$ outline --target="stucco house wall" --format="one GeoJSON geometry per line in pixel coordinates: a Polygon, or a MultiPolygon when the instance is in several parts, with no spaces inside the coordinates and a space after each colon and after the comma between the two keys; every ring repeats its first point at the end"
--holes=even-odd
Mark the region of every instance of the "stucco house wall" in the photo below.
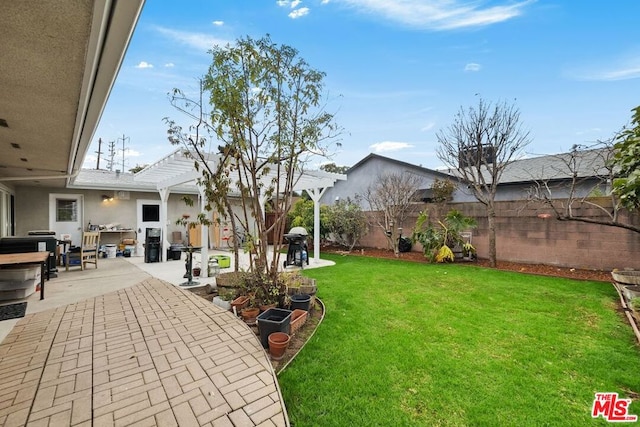
{"type": "MultiPolygon", "coordinates": [[[[15,236],[23,236],[32,230],[49,230],[49,193],[66,194],[80,194],[84,196],[84,229],[90,224],[119,224],[123,228],[130,228],[135,229],[137,225],[137,199],[154,200],[160,201],[159,193],[139,192],[129,192],[129,200],[115,199],[105,202],[101,199],[103,194],[110,195],[114,193],[102,190],[85,190],[22,186],[16,188],[15,200],[16,228],[15,236]]],[[[188,214],[195,218],[199,211],[196,203],[193,207],[187,206],[182,199],[184,194],[170,194],[168,204],[168,232],[170,236],[173,231],[180,231],[184,233],[184,227],[174,224],[183,214],[188,214]]]]}

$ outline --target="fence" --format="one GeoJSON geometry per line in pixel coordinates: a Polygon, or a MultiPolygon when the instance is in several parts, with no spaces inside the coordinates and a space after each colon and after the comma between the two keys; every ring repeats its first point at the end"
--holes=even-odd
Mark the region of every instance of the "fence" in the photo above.
{"type": "MultiPolygon", "coordinates": [[[[523,201],[496,202],[496,242],[498,260],[525,263],[535,263],[585,269],[605,270],[631,268],[640,269],[640,233],[614,227],[573,221],[558,221],[551,211],[542,209],[538,206],[525,206],[523,201]]],[[[477,248],[479,258],[488,258],[488,228],[484,206],[479,203],[451,203],[444,209],[431,205],[424,205],[431,210],[438,209],[440,215],[451,209],[456,209],[477,220],[478,226],[473,232],[472,243],[477,248]]],[[[372,227],[370,231],[361,241],[361,245],[367,247],[387,247],[385,236],[379,228],[372,227]]],[[[574,210],[574,215],[596,219],[607,219],[606,215],[595,207],[580,207],[574,210]]],[[[404,235],[411,235],[417,214],[403,226],[404,235]]],[[[636,213],[629,218],[628,214],[621,217],[625,220],[630,221],[636,226],[640,225],[640,217],[636,213]]],[[[599,203],[607,207],[608,199],[599,199],[599,203]]],[[[421,250],[419,246],[413,250],[421,250]]]]}

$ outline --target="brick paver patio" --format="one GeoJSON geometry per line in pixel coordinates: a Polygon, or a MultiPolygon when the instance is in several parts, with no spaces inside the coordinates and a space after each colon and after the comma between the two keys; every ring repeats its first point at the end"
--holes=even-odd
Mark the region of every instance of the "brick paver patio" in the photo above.
{"type": "Polygon", "coordinates": [[[232,314],[189,292],[153,278],[132,287],[66,306],[28,315],[19,322],[0,345],[0,425],[9,426],[254,426],[285,426],[289,424],[275,375],[267,356],[253,332],[232,314]]]}

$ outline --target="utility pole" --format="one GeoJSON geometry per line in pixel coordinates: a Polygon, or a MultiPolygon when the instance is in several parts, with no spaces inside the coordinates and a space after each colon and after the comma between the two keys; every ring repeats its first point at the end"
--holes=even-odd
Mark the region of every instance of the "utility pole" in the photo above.
{"type": "MultiPolygon", "coordinates": [[[[125,147],[125,143],[129,142],[130,138],[129,137],[125,137],[125,136],[123,133],[121,140],[122,138],[122,172],[125,172],[125,153],[126,149],[125,147]]],[[[120,138],[118,138],[118,141],[120,141],[120,138]]]]}
{"type": "Polygon", "coordinates": [[[99,170],[100,170],[100,159],[102,154],[103,154],[101,150],[102,143],[102,139],[100,138],[99,137],[98,144],[98,149],[95,153],[97,154],[97,164],[96,169],[99,170]]]}
{"type": "Polygon", "coordinates": [[[113,171],[114,161],[116,153],[115,146],[115,141],[111,141],[107,144],[109,144],[109,159],[107,164],[107,168],[109,171],[113,171]]]}

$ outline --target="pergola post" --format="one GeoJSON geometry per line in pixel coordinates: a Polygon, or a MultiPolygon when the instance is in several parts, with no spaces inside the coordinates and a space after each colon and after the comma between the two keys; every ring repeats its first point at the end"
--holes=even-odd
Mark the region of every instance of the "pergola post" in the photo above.
{"type": "Polygon", "coordinates": [[[162,242],[161,249],[159,254],[159,258],[160,262],[166,261],[166,248],[168,248],[170,244],[167,237],[168,213],[168,199],[171,191],[169,187],[165,187],[160,189],[159,190],[161,201],[160,212],[161,228],[162,242]]]}
{"type": "Polygon", "coordinates": [[[320,262],[320,199],[326,190],[326,186],[325,188],[318,188],[306,189],[307,193],[314,202],[314,234],[313,238],[314,242],[314,254],[313,258],[315,262],[320,262]]]}

